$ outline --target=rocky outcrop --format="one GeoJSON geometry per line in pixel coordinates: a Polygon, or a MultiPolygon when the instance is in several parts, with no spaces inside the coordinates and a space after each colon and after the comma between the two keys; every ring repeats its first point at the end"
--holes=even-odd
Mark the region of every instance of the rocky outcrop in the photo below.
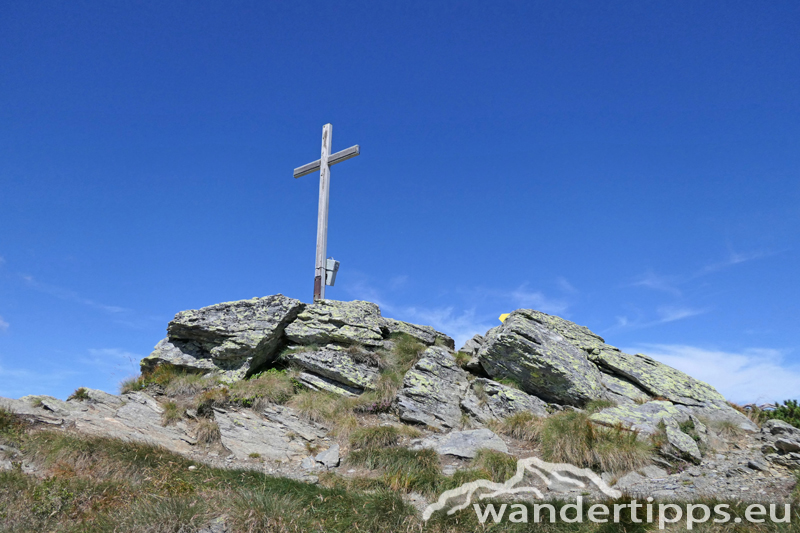
{"type": "Polygon", "coordinates": [[[230,381],[241,379],[275,358],[286,326],[294,320],[303,307],[302,302],[280,295],[218,304],[195,310],[179,312],[169,324],[167,330],[168,336],[157,345],[153,353],[141,361],[143,371],[151,370],[159,364],[168,364],[204,373],[211,372],[219,373],[223,379],[230,381]]]}
{"type": "Polygon", "coordinates": [[[450,455],[462,458],[474,458],[480,449],[489,449],[508,453],[508,447],[500,437],[487,428],[473,430],[455,431],[442,435],[433,435],[428,438],[420,440],[412,445],[413,449],[431,448],[441,455],[450,455]]]}
{"type": "Polygon", "coordinates": [[[330,300],[321,300],[305,307],[294,322],[287,327],[285,333],[289,342],[300,345],[325,345],[331,343],[350,345],[356,344],[376,348],[383,346],[382,321],[379,308],[376,304],[362,301],[343,302],[330,300]]]}
{"type": "Polygon", "coordinates": [[[774,419],[766,422],[761,429],[760,438],[764,444],[761,448],[761,451],[770,462],[792,469],[800,469],[800,428],[797,428],[781,420],[774,419]]]}
{"type": "Polygon", "coordinates": [[[609,388],[615,394],[635,400],[639,399],[642,392],[654,397],[664,398],[674,403],[692,406],[727,405],[725,398],[709,385],[642,354],[631,355],[623,353],[616,347],[606,344],[603,338],[586,328],[559,317],[531,310],[519,310],[512,314],[520,313],[561,337],[562,341],[571,345],[583,352],[584,356],[606,374],[617,378],[617,382],[611,382],[609,388]],[[619,380],[635,385],[635,389],[621,390],[617,387],[619,380]]]}
{"type": "Polygon", "coordinates": [[[455,428],[462,424],[466,418],[484,424],[494,420],[499,420],[518,412],[529,411],[540,416],[547,416],[547,404],[539,398],[529,395],[522,391],[485,378],[476,378],[458,366],[452,354],[440,347],[432,347],[425,351],[420,359],[405,376],[403,386],[397,397],[397,406],[400,419],[406,422],[423,424],[438,429],[455,428]]]}
{"type": "Polygon", "coordinates": [[[346,394],[361,394],[364,390],[371,389],[378,375],[377,360],[368,358],[356,346],[345,349],[336,345],[330,345],[317,350],[310,350],[301,348],[283,355],[284,361],[294,364],[306,370],[301,378],[308,381],[311,386],[330,390],[311,376],[316,376],[327,379],[323,383],[331,383],[331,387],[344,385],[341,390],[331,391],[346,394]]]}
{"type": "Polygon", "coordinates": [[[551,402],[580,406],[591,400],[604,397],[604,391],[599,370],[587,358],[585,353],[563,339],[555,330],[551,329],[539,317],[540,313],[528,310],[518,310],[510,314],[502,325],[489,331],[478,354],[482,368],[494,379],[510,379],[518,383],[522,390],[551,402]]]}
{"type": "Polygon", "coordinates": [[[438,343],[443,346],[450,349],[454,349],[454,343],[453,339],[429,326],[418,325],[387,318],[383,318],[381,324],[381,328],[385,337],[387,333],[390,337],[395,334],[402,333],[409,335],[426,345],[430,346],[438,343]]]}
{"type": "Polygon", "coordinates": [[[462,412],[460,405],[469,385],[466,372],[458,366],[453,355],[443,348],[431,347],[426,350],[419,361],[406,373],[402,388],[397,397],[397,406],[400,419],[406,422],[422,424],[438,429],[450,429],[460,425],[462,412]]]}
{"type": "Polygon", "coordinates": [[[501,420],[518,412],[530,412],[538,416],[548,416],[547,403],[536,397],[519,390],[485,378],[477,378],[471,382],[464,398],[461,402],[461,407],[463,411],[479,422],[485,424],[493,420],[501,420]]]}

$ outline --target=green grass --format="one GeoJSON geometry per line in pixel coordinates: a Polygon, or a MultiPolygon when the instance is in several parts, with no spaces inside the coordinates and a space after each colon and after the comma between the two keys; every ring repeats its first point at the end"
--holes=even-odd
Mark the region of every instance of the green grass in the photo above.
{"type": "Polygon", "coordinates": [[[472,357],[471,355],[465,352],[458,351],[455,355],[455,359],[458,366],[463,368],[471,359],[472,357]]]}
{"type": "MultiPolygon", "coordinates": [[[[49,532],[68,533],[172,533],[196,531],[225,515],[228,533],[272,532],[349,533],[463,533],[480,531],[503,532],[601,533],[657,531],[657,525],[635,524],[627,520],[623,524],[565,523],[518,524],[508,523],[480,525],[472,508],[448,516],[441,512],[425,523],[418,518],[414,509],[403,501],[399,491],[421,491],[433,497],[464,482],[489,476],[497,482],[509,477],[513,458],[497,452],[481,451],[467,470],[448,478],[441,475],[437,455],[430,450],[413,451],[391,447],[350,454],[357,463],[383,471],[380,478],[347,479],[336,476],[321,476],[320,484],[310,484],[248,470],[214,468],[151,445],[56,431],[34,431],[0,408],[0,439],[6,444],[9,433],[17,436],[26,461],[38,466],[42,476],[27,475],[19,469],[0,472],[0,530],[11,533],[49,532]]],[[[766,524],[736,528],[714,524],[696,525],[693,532],[750,531],[785,533],[796,530],[800,515],[795,507],[792,524],[766,524]]],[[[743,517],[744,503],[730,503],[732,515],[743,517]]],[[[557,511],[567,502],[554,502],[557,511]]],[[[713,506],[715,501],[702,501],[713,506]]]]}
{"type": "Polygon", "coordinates": [[[174,401],[167,401],[161,405],[163,411],[161,415],[162,426],[173,425],[181,419],[185,409],[181,407],[174,401]]]}
{"type": "Polygon", "coordinates": [[[592,423],[587,412],[567,411],[550,416],[543,422],[539,438],[543,459],[550,462],[567,463],[580,467],[585,467],[613,473],[624,473],[641,467],[650,463],[654,452],[652,444],[637,438],[637,433],[619,427],[611,428],[600,427],[592,423]]]}
{"type": "Polygon", "coordinates": [[[495,431],[517,439],[532,442],[538,442],[541,433],[545,418],[536,416],[532,413],[525,411],[515,413],[500,421],[491,423],[490,426],[495,431]]]}
{"type": "Polygon", "coordinates": [[[442,476],[440,468],[438,455],[432,449],[415,450],[394,446],[389,447],[374,448],[352,451],[347,459],[347,464],[355,466],[362,466],[371,470],[379,469],[383,471],[382,481],[393,491],[416,491],[427,494],[435,494],[441,487],[442,476]]]}
{"type": "Polygon", "coordinates": [[[400,438],[401,434],[397,427],[393,426],[376,426],[374,427],[365,427],[355,430],[350,436],[350,444],[354,449],[365,448],[393,446],[397,444],[400,438]]]}
{"type": "Polygon", "coordinates": [[[90,397],[87,389],[83,387],[80,387],[74,391],[66,400],[73,400],[84,401],[90,399],[90,397]]]}
{"type": "Polygon", "coordinates": [[[290,369],[271,369],[255,375],[248,379],[235,382],[228,386],[229,396],[229,401],[248,407],[252,407],[259,410],[268,404],[286,404],[298,390],[297,371],[290,369]]]}

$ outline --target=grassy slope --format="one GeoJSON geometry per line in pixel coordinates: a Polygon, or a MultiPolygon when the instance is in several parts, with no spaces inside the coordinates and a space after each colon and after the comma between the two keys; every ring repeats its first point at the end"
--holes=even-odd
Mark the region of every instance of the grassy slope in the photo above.
{"type": "MultiPolygon", "coordinates": [[[[441,476],[436,458],[425,452],[396,451],[385,447],[354,454],[352,462],[368,463],[385,470],[385,477],[359,487],[357,483],[332,476],[317,486],[249,471],[212,468],[152,446],[62,432],[33,430],[0,410],[0,442],[22,449],[26,460],[35,464],[46,475],[38,477],[23,473],[19,468],[0,473],[0,530],[16,532],[46,531],[67,532],[192,532],[223,515],[233,532],[341,532],[408,532],[527,531],[530,526],[506,523],[483,527],[470,509],[451,517],[437,516],[425,525],[416,517],[414,509],[404,502],[399,493],[413,487],[437,491],[450,488],[455,480],[441,476]]],[[[537,525],[536,531],[644,531],[656,529],[630,523],[626,525],[572,524],[560,523],[537,525]]],[[[501,457],[480,457],[473,466],[480,476],[503,478],[510,470],[501,457]]],[[[794,525],[766,526],[759,531],[795,531],[794,525]]],[[[719,531],[696,526],[697,531],[719,531]]],[[[800,523],[800,515],[795,514],[793,522],[800,523]]],[[[753,525],[738,531],[754,531],[753,525]]],[[[467,481],[468,471],[459,482],[467,481]]]]}

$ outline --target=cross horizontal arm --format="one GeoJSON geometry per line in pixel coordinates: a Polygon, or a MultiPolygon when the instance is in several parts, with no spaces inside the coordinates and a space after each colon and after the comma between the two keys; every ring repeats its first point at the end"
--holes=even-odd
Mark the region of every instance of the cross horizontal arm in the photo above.
{"type": "MultiPolygon", "coordinates": [[[[359,144],[333,154],[329,156],[328,163],[329,166],[346,160],[359,155],[360,153],[360,149],[359,144]]],[[[320,168],[320,159],[313,162],[294,169],[293,177],[296,178],[318,171],[320,168]]]]}

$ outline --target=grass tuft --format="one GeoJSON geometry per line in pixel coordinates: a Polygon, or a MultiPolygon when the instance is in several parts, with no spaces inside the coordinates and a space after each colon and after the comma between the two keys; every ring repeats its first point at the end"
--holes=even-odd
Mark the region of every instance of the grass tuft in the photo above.
{"type": "Polygon", "coordinates": [[[205,418],[200,420],[199,419],[196,429],[196,438],[199,443],[211,445],[221,441],[221,433],[218,425],[216,421],[205,418]]]}
{"type": "Polygon", "coordinates": [[[229,391],[230,401],[248,407],[252,407],[259,410],[269,404],[284,404],[290,400],[297,390],[297,371],[292,369],[271,369],[255,375],[248,379],[235,382],[229,385],[229,391]]]}
{"type": "Polygon", "coordinates": [[[161,422],[163,426],[171,425],[174,424],[180,420],[185,409],[181,407],[174,401],[167,401],[161,405],[163,411],[161,417],[161,422]]]}
{"type": "Polygon", "coordinates": [[[500,421],[494,421],[490,423],[491,429],[503,434],[520,440],[532,442],[537,442],[541,434],[545,418],[537,416],[530,412],[525,411],[515,413],[500,421]]]}
{"type": "Polygon", "coordinates": [[[551,462],[568,463],[580,467],[586,467],[614,473],[623,473],[645,466],[651,462],[653,451],[652,443],[637,439],[638,434],[620,427],[610,428],[599,427],[591,422],[587,412],[567,411],[550,416],[543,422],[540,437],[543,458],[551,462]]]}
{"type": "Polygon", "coordinates": [[[397,444],[400,438],[401,433],[396,426],[376,426],[374,427],[366,427],[355,430],[350,436],[350,444],[355,449],[393,446],[397,444]]]}
{"type": "Polygon", "coordinates": [[[89,394],[87,389],[83,387],[78,387],[66,400],[75,400],[82,401],[89,400],[90,398],[89,394]]]}

